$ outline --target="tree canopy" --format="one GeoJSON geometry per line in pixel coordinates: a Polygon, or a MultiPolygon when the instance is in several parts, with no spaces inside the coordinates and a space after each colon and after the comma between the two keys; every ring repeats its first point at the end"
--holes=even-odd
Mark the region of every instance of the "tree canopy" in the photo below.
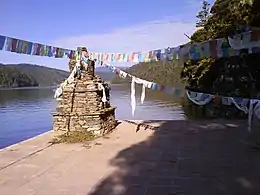
{"type": "Polygon", "coordinates": [[[52,86],[60,84],[69,74],[68,72],[52,68],[50,68],[42,66],[27,64],[10,64],[6,65],[0,64],[0,86],[1,88],[6,87],[21,87],[42,86],[52,86]]]}
{"type": "MultiPolygon", "coordinates": [[[[158,62],[140,63],[125,71],[138,77],[162,84],[173,86],[182,79],[187,85],[195,90],[202,91],[209,93],[216,93],[222,95],[249,97],[256,96],[260,89],[260,66],[260,54],[247,54],[243,58],[239,56],[227,58],[214,59],[210,58],[197,61],[188,61],[182,66],[183,62],[158,62]],[[178,70],[176,73],[176,66],[179,66],[178,70]]],[[[196,25],[198,28],[191,37],[191,43],[200,43],[207,40],[231,36],[237,33],[241,33],[247,30],[247,27],[260,27],[260,0],[216,0],[212,6],[207,1],[203,1],[201,11],[198,12],[196,25]]],[[[117,78],[114,82],[119,82],[117,78]]]]}
{"type": "MultiPolygon", "coordinates": [[[[188,61],[184,66],[182,73],[182,78],[186,80],[189,86],[199,89],[204,89],[205,91],[217,93],[225,95],[242,96],[246,97],[255,96],[260,89],[260,79],[256,79],[260,77],[260,70],[257,65],[260,63],[260,54],[248,54],[244,57],[234,57],[222,59],[205,59],[197,61],[188,61]]],[[[191,37],[191,43],[198,43],[212,39],[220,38],[230,36],[247,31],[248,27],[260,27],[260,0],[216,0],[210,10],[208,1],[204,1],[202,5],[202,9],[197,16],[198,19],[197,26],[200,27],[191,37]]]]}
{"type": "Polygon", "coordinates": [[[260,5],[260,1],[254,0],[216,0],[210,10],[208,1],[203,1],[202,10],[198,13],[197,18],[200,20],[196,23],[200,25],[201,29],[197,30],[191,37],[192,42],[200,42],[212,39],[230,36],[235,34],[238,30],[243,32],[245,27],[247,26],[260,27],[260,11],[259,13],[260,5]]]}
{"type": "MultiPolygon", "coordinates": [[[[185,63],[179,62],[165,62],[161,61],[157,62],[140,63],[126,70],[126,72],[138,77],[161,84],[176,87],[176,84],[185,81],[185,84],[197,91],[199,91],[227,96],[250,97],[256,97],[260,90],[260,53],[256,54],[247,54],[243,57],[239,56],[226,58],[215,59],[211,58],[195,61],[189,61],[185,63]]],[[[206,1],[202,2],[202,10],[198,13],[196,25],[198,28],[191,37],[191,43],[200,43],[207,40],[225,37],[246,31],[248,27],[260,27],[260,0],[216,0],[212,6],[206,1]]],[[[222,116],[235,117],[240,116],[245,117],[244,113],[232,107],[219,110],[211,106],[204,106],[199,114],[196,110],[201,108],[185,102],[182,105],[188,117],[201,116],[222,116]]],[[[122,82],[118,77],[114,82],[122,82]]]]}

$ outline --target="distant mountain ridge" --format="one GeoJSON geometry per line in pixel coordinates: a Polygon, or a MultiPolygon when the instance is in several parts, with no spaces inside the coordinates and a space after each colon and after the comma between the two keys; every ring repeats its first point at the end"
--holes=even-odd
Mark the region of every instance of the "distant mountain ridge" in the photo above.
{"type": "MultiPolygon", "coordinates": [[[[180,78],[182,71],[183,65],[181,61],[156,61],[154,62],[144,62],[136,64],[124,70],[126,72],[132,75],[142,79],[160,84],[167,86],[171,86],[175,87],[184,85],[184,81],[180,78]]],[[[111,83],[114,84],[119,84],[129,82],[129,79],[122,79],[117,76],[113,79],[111,83]]]]}
{"type": "MultiPolygon", "coordinates": [[[[29,64],[24,63],[20,64],[0,64],[0,88],[6,88],[29,87],[33,87],[40,86],[38,87],[54,86],[58,85],[62,82],[71,74],[67,71],[51,68],[44,66],[29,64]]],[[[107,67],[100,66],[95,69],[96,74],[100,76],[104,81],[110,81],[114,79],[116,75],[115,73],[110,71],[107,67]]],[[[123,67],[120,67],[121,70],[127,68],[123,67]]]]}
{"type": "Polygon", "coordinates": [[[62,70],[47,67],[43,66],[28,64],[0,64],[0,87],[4,88],[8,87],[12,88],[17,87],[43,86],[52,86],[57,85],[59,84],[69,76],[69,72],[62,70]]]}
{"type": "MultiPolygon", "coordinates": [[[[98,66],[97,68],[96,66],[96,71],[101,72],[101,71],[104,72],[102,71],[106,72],[110,71],[107,67],[103,66],[98,66]]],[[[117,66],[115,67],[121,70],[125,70],[129,67],[121,67],[117,66]]]]}
{"type": "MultiPolygon", "coordinates": [[[[100,76],[102,80],[106,81],[110,81],[109,82],[113,80],[114,78],[115,80],[116,74],[116,73],[111,71],[110,69],[104,66],[99,66],[95,68],[95,73],[99,76],[100,76]]],[[[127,67],[116,67],[119,68],[121,70],[126,70],[127,67]]]]}

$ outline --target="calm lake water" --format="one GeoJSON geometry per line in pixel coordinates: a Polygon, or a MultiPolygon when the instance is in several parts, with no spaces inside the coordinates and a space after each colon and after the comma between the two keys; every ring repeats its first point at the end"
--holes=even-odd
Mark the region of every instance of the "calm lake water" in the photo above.
{"type": "MultiPolygon", "coordinates": [[[[56,101],[53,97],[54,93],[52,88],[29,88],[25,89],[16,89],[0,90],[0,148],[5,147],[46,132],[52,129],[52,117],[51,113],[55,111],[56,101]]],[[[116,115],[116,119],[124,119],[131,120],[135,119],[142,120],[185,120],[185,115],[179,103],[179,99],[158,91],[147,91],[144,104],[140,104],[141,88],[136,86],[136,100],[137,104],[135,116],[132,116],[131,111],[130,88],[130,84],[123,85],[111,85],[111,104],[117,106],[116,115]]]]}

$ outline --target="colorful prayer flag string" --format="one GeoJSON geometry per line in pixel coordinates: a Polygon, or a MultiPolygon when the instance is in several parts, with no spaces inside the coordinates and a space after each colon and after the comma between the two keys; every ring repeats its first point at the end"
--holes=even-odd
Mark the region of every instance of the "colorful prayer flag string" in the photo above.
{"type": "Polygon", "coordinates": [[[76,50],[71,50],[58,47],[51,46],[38,43],[35,43],[24,40],[8,37],[0,35],[0,50],[18,53],[21,54],[33,55],[40,56],[44,56],[58,58],[62,58],[66,57],[73,58],[75,54],[76,50]]]}
{"type": "MultiPolygon", "coordinates": [[[[223,105],[232,105],[232,104],[236,106],[236,108],[242,111],[246,114],[248,114],[248,129],[250,132],[251,128],[251,121],[253,113],[260,119],[260,100],[258,99],[251,99],[236,97],[229,97],[210,94],[204,93],[188,90],[186,89],[185,91],[187,96],[190,101],[197,105],[202,106],[207,104],[212,101],[217,97],[220,99],[223,105]],[[249,109],[247,106],[249,103],[249,109]]],[[[129,78],[132,79],[131,88],[131,97],[132,115],[136,114],[135,113],[136,102],[135,97],[135,85],[136,83],[142,85],[141,102],[142,104],[145,98],[145,88],[148,88],[154,90],[158,90],[162,91],[166,93],[175,95],[179,97],[183,94],[181,89],[179,88],[170,87],[147,81],[129,74],[117,68],[110,64],[106,63],[103,64],[108,68],[113,72],[114,72],[121,78],[125,79],[129,78]]]]}
{"type": "MultiPolygon", "coordinates": [[[[127,62],[131,62],[135,63],[157,61],[166,60],[164,61],[180,60],[184,61],[189,60],[198,60],[211,57],[214,58],[230,57],[240,55],[240,50],[244,49],[248,49],[249,53],[260,53],[260,29],[253,29],[253,30],[240,34],[229,37],[210,40],[199,44],[193,44],[189,43],[175,47],[165,47],[167,48],[153,50],[141,52],[117,53],[90,52],[90,59],[100,62],[104,61],[110,63],[117,62],[122,63],[127,62]]],[[[0,35],[0,50],[14,52],[22,54],[53,57],[60,58],[66,57],[73,58],[79,55],[76,50],[72,50],[41,44],[4,36],[0,35]]]]}

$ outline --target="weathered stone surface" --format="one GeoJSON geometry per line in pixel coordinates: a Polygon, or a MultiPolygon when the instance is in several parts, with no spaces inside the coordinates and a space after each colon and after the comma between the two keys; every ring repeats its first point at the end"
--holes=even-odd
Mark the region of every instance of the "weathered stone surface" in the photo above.
{"type": "MultiPolygon", "coordinates": [[[[67,86],[63,89],[63,93],[61,98],[57,103],[56,111],[53,115],[53,131],[90,131],[94,134],[98,136],[102,135],[110,131],[115,128],[116,123],[115,114],[115,107],[111,107],[109,100],[110,96],[110,89],[108,85],[101,80],[99,76],[92,77],[89,73],[83,70],[80,75],[77,75],[75,83],[75,88],[73,85],[67,86]],[[102,98],[103,92],[98,88],[98,83],[102,83],[105,88],[107,101],[106,103],[102,103],[102,98]]],[[[75,65],[75,61],[71,61],[69,66],[71,72],[75,65]]]]}

